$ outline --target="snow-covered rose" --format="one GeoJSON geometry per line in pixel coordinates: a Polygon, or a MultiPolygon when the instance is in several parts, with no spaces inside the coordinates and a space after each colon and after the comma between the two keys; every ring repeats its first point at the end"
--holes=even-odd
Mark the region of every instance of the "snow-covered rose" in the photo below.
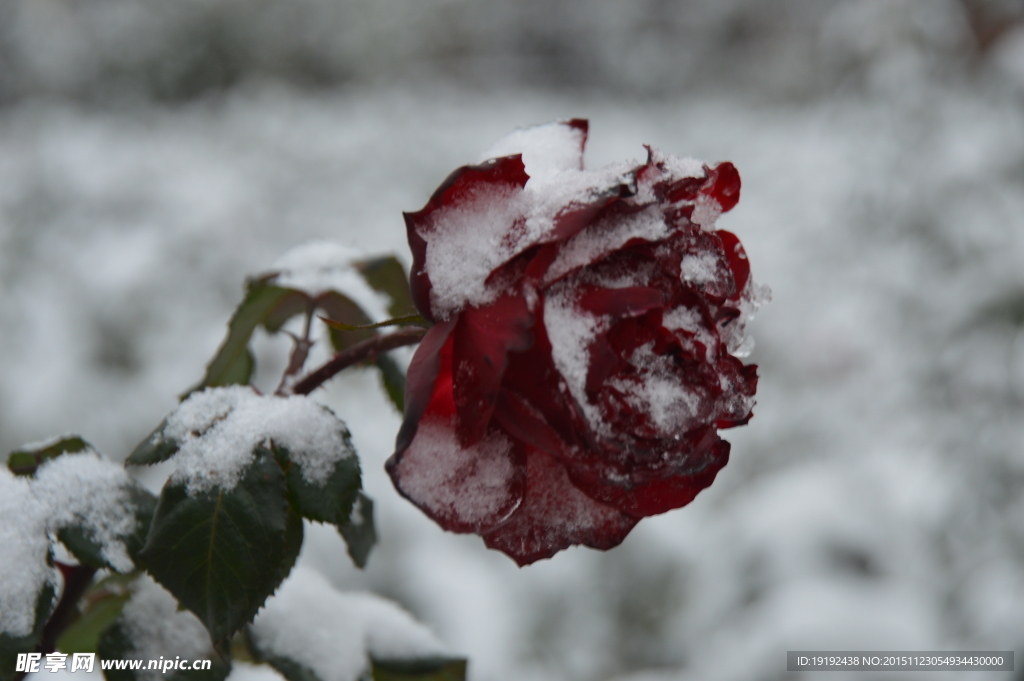
{"type": "Polygon", "coordinates": [[[648,160],[589,171],[582,167],[587,121],[574,120],[517,131],[497,144],[479,165],[462,167],[450,175],[421,211],[405,215],[413,255],[412,290],[418,309],[433,324],[415,354],[408,372],[405,419],[387,468],[398,490],[448,531],[476,533],[523,565],[578,543],[604,550],[619,544],[640,518],[684,506],[711,482],[728,460],[729,446],[716,431],[748,422],[757,381],[755,365],[743,366],[744,323],[757,305],[760,289],[751,283],[746,255],[734,234],[713,229],[718,216],[738,203],[741,179],[730,162],[713,167],[648,150],[648,160]]]}

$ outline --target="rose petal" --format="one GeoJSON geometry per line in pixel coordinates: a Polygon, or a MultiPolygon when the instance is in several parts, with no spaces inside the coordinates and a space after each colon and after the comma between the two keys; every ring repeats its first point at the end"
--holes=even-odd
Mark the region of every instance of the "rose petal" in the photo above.
{"type": "Polygon", "coordinates": [[[442,209],[453,209],[475,200],[482,194],[522,189],[529,179],[520,156],[511,156],[491,160],[476,166],[463,166],[452,173],[433,194],[422,210],[412,213],[404,213],[408,239],[413,256],[413,264],[410,278],[413,300],[420,313],[429,320],[434,321],[436,311],[431,308],[431,296],[432,282],[426,269],[427,247],[427,238],[434,227],[436,212],[442,209]]]}
{"type": "Polygon", "coordinates": [[[526,491],[521,505],[503,525],[482,536],[487,546],[505,553],[522,566],[550,557],[559,551],[574,545],[584,545],[605,551],[621,543],[638,520],[591,498],[572,485],[564,467],[549,455],[531,448],[526,455],[526,491]]]}
{"type": "Polygon", "coordinates": [[[566,445],[547,421],[544,414],[520,395],[505,387],[500,391],[493,415],[496,422],[512,437],[532,447],[556,456],[566,449],[566,445]]]}
{"type": "Polygon", "coordinates": [[[606,288],[588,287],[583,290],[579,300],[579,304],[581,308],[593,314],[609,316],[616,320],[626,317],[634,317],[642,315],[650,310],[664,305],[664,298],[660,290],[648,287],[606,288]]]}
{"type": "Polygon", "coordinates": [[[744,249],[738,238],[729,231],[721,230],[714,232],[722,242],[724,253],[735,282],[735,291],[729,298],[733,300],[738,300],[745,289],[750,273],[750,264],[744,249]]]}
{"type": "Polygon", "coordinates": [[[715,199],[720,205],[722,212],[726,212],[732,209],[738,202],[740,198],[741,181],[739,173],[733,164],[729,162],[725,162],[709,169],[710,188],[707,193],[715,199]]]}
{"type": "MultiPolygon", "coordinates": [[[[417,348],[407,372],[405,394],[405,412],[403,421],[396,438],[396,451],[395,456],[399,456],[408,446],[415,434],[418,422],[425,412],[435,390],[442,363],[441,351],[448,341],[449,337],[459,318],[454,318],[448,321],[436,324],[429,329],[417,348]]],[[[447,389],[451,393],[450,344],[449,345],[446,373],[447,389]]],[[[454,405],[451,411],[454,415],[454,405]]]]}
{"type": "Polygon", "coordinates": [[[592,457],[589,462],[574,461],[570,469],[573,483],[592,497],[617,508],[636,519],[666,512],[689,504],[698,493],[712,484],[718,472],[728,463],[730,443],[719,438],[712,428],[705,433],[704,442],[687,454],[675,454],[676,463],[689,461],[696,470],[692,473],[670,474],[639,470],[634,471],[633,475],[625,474],[618,468],[612,468],[608,462],[592,457]]]}
{"type": "MultiPolygon", "coordinates": [[[[564,378],[557,370],[552,359],[551,343],[543,324],[536,324],[533,328],[533,345],[524,352],[511,354],[503,382],[503,392],[507,391],[524,404],[524,408],[535,414],[542,414],[544,422],[555,432],[559,440],[569,447],[579,446],[578,431],[572,405],[571,398],[567,396],[564,378]]],[[[553,453],[548,447],[536,443],[535,446],[553,453]]],[[[501,417],[516,420],[514,415],[507,413],[501,417]]]]}
{"type": "Polygon", "coordinates": [[[533,318],[523,297],[503,296],[490,305],[480,308],[470,307],[463,311],[454,332],[453,355],[456,359],[452,369],[454,379],[454,398],[459,418],[459,438],[463,446],[469,446],[478,441],[485,435],[507,365],[509,352],[520,352],[526,350],[532,342],[530,330],[533,318]]]}
{"type": "Polygon", "coordinates": [[[494,428],[470,448],[460,445],[453,418],[428,412],[420,421],[414,438],[399,458],[389,460],[387,469],[397,489],[445,530],[461,533],[472,532],[481,533],[504,521],[520,505],[525,489],[525,464],[519,447],[502,431],[494,428]]]}

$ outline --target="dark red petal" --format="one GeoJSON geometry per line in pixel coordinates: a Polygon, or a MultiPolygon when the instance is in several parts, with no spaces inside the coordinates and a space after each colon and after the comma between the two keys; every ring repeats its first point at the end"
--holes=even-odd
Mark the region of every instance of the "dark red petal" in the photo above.
{"type": "Polygon", "coordinates": [[[735,281],[735,292],[730,298],[738,300],[745,288],[750,274],[750,264],[744,249],[738,238],[729,231],[721,230],[714,232],[722,242],[726,259],[731,270],[735,281]]]}
{"type": "Polygon", "coordinates": [[[520,395],[504,387],[500,393],[494,411],[494,420],[514,438],[532,447],[557,456],[567,447],[548,422],[544,414],[520,395]]]}
{"type": "MultiPolygon", "coordinates": [[[[430,328],[417,348],[407,371],[405,393],[405,411],[404,418],[396,439],[396,450],[391,459],[399,458],[414,437],[419,420],[425,412],[433,395],[442,364],[441,352],[458,320],[457,316],[449,320],[435,325],[430,328]]],[[[445,379],[450,386],[451,377],[450,360],[449,356],[445,379]]]]}
{"type": "Polygon", "coordinates": [[[583,170],[583,154],[585,150],[589,132],[589,123],[588,119],[583,119],[575,118],[562,122],[566,125],[580,131],[582,135],[580,147],[580,169],[583,170]]]}
{"type": "Polygon", "coordinates": [[[723,162],[715,167],[708,169],[711,186],[708,192],[720,205],[723,213],[732,209],[738,202],[740,197],[741,181],[737,170],[731,162],[723,162]]]}
{"type": "Polygon", "coordinates": [[[408,239],[413,256],[413,263],[410,278],[413,300],[420,313],[429,320],[434,320],[430,304],[431,282],[425,268],[427,242],[425,238],[433,228],[433,215],[439,209],[457,207],[490,187],[501,186],[523,188],[528,180],[520,154],[491,160],[479,165],[461,167],[450,174],[420,211],[404,214],[408,239]]]}
{"type": "Polygon", "coordinates": [[[414,438],[396,462],[394,456],[388,463],[388,471],[398,491],[446,530],[461,533],[471,532],[483,533],[503,522],[519,507],[525,491],[526,467],[521,448],[505,433],[497,428],[492,429],[479,441],[469,448],[459,444],[454,418],[428,409],[421,419],[414,438]]]}
{"type": "Polygon", "coordinates": [[[620,544],[638,520],[587,496],[570,482],[564,467],[551,456],[538,450],[530,449],[526,456],[526,491],[522,503],[506,522],[483,536],[487,546],[505,553],[522,566],[550,557],[559,551],[574,545],[583,545],[602,550],[607,550],[620,544]]]}
{"type": "Polygon", "coordinates": [[[627,288],[588,288],[580,297],[579,304],[581,308],[593,314],[610,316],[617,320],[622,318],[639,316],[652,309],[664,306],[664,296],[658,289],[646,287],[629,287],[627,288]]]}
{"type": "Polygon", "coordinates": [[[459,439],[463,446],[469,446],[481,439],[486,432],[508,362],[508,352],[522,352],[530,347],[532,340],[530,329],[534,321],[524,299],[517,296],[502,296],[490,305],[480,308],[469,307],[462,312],[454,333],[453,362],[453,375],[454,397],[459,420],[459,439]]]}
{"type": "MultiPolygon", "coordinates": [[[[544,420],[567,445],[576,446],[578,431],[572,405],[562,394],[564,379],[555,367],[552,358],[552,348],[543,323],[536,323],[533,329],[533,345],[524,352],[511,354],[503,382],[503,391],[510,391],[534,413],[542,414],[544,420]]],[[[539,307],[543,307],[543,302],[539,302],[539,307]]]]}
{"type": "Polygon", "coordinates": [[[593,223],[600,213],[623,198],[631,196],[635,193],[634,188],[627,184],[619,182],[594,193],[585,203],[571,204],[561,211],[554,219],[554,227],[544,238],[544,243],[563,242],[574,236],[586,227],[593,223]]]}
{"type": "Polygon", "coordinates": [[[630,484],[623,484],[598,467],[588,469],[581,465],[570,466],[569,470],[574,484],[591,496],[617,508],[632,517],[639,518],[663,513],[686,505],[692,501],[698,493],[712,484],[718,472],[728,463],[730,443],[720,439],[711,428],[708,433],[710,442],[689,456],[699,460],[700,470],[692,473],[659,476],[655,474],[635,475],[641,481],[630,484]]]}

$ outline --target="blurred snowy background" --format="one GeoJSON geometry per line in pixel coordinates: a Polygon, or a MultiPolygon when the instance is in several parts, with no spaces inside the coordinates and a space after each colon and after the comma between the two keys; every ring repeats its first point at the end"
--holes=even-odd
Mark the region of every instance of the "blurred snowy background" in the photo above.
{"type": "MultiPolygon", "coordinates": [[[[730,432],[732,462],[690,507],[642,522],[621,547],[606,554],[576,548],[522,571],[474,537],[447,535],[394,492],[382,469],[399,422],[369,372],[350,374],[320,394],[352,428],[383,538],[365,573],[353,569],[337,536],[321,527],[310,530],[302,559],[344,588],[368,588],[398,600],[470,659],[473,680],[660,681],[833,678],[784,672],[786,649],[1014,649],[1024,654],[1024,2],[1013,0],[234,0],[0,0],[0,445],[4,451],[53,434],[76,432],[120,460],[169,412],[218,347],[246,275],[262,271],[290,247],[317,237],[407,258],[401,210],[417,210],[443,178],[514,127],[575,115],[591,119],[590,166],[643,155],[642,142],[674,154],[734,162],[744,178],[741,205],[719,222],[744,240],[757,279],[772,286],[774,299],[753,325],[762,377],[752,424],[730,432]]],[[[949,678],[1021,679],[1020,673],[946,674],[949,678]]],[[[269,358],[283,346],[263,339],[260,355],[269,358]]]]}

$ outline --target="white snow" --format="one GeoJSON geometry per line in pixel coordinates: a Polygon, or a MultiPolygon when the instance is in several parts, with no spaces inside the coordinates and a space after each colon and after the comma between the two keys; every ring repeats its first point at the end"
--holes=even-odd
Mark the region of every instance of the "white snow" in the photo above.
{"type": "MultiPolygon", "coordinates": [[[[122,611],[123,622],[134,649],[126,652],[126,659],[155,660],[161,658],[176,658],[195,660],[211,656],[213,652],[208,632],[200,620],[191,612],[180,608],[175,597],[144,573],[132,585],[132,595],[122,611]]],[[[161,671],[143,669],[141,675],[145,678],[160,678],[161,671]]]]}
{"type": "Polygon", "coordinates": [[[648,414],[663,436],[667,437],[684,432],[695,425],[693,419],[699,415],[702,396],[683,386],[673,370],[674,362],[671,358],[653,353],[653,341],[635,349],[628,361],[639,371],[630,381],[620,377],[613,377],[608,384],[623,392],[627,403],[639,412],[648,414]]]}
{"type": "Polygon", "coordinates": [[[328,241],[313,241],[295,247],[276,260],[270,270],[278,273],[273,282],[278,286],[300,290],[313,297],[329,291],[337,291],[347,296],[363,310],[374,323],[389,318],[388,309],[391,302],[389,296],[372,288],[351,263],[367,258],[365,254],[356,249],[328,241]]]}
{"type": "Polygon", "coordinates": [[[431,632],[392,602],[368,593],[341,593],[316,571],[299,566],[295,568],[257,615],[252,625],[255,645],[266,654],[288,658],[312,670],[321,681],[356,681],[369,667],[369,656],[380,659],[412,659],[450,654],[431,632]]]}
{"type": "Polygon", "coordinates": [[[454,424],[439,417],[428,416],[420,421],[414,440],[404,454],[398,469],[405,493],[439,516],[454,518],[459,522],[474,525],[484,522],[493,525],[500,521],[495,515],[505,507],[507,516],[519,505],[512,497],[513,492],[510,488],[515,470],[510,455],[512,444],[506,437],[498,433],[492,433],[468,449],[461,446],[456,436],[454,424]]]}
{"type": "MultiPolygon", "coordinates": [[[[0,471],[0,569],[0,631],[15,636],[25,636],[31,632],[39,590],[47,583],[57,585],[57,571],[45,563],[51,547],[51,537],[64,527],[80,525],[91,538],[100,545],[101,556],[120,573],[135,569],[121,538],[134,532],[136,520],[131,510],[128,490],[131,480],[120,466],[90,451],[62,455],[44,462],[32,477],[15,476],[4,467],[0,471]]],[[[22,446],[23,451],[34,447],[22,446]]]]}
{"type": "Polygon", "coordinates": [[[553,122],[526,128],[518,129],[502,138],[483,154],[480,161],[517,154],[521,154],[526,172],[531,179],[558,171],[583,169],[583,154],[584,132],[561,122],[553,122]]]}
{"type": "Polygon", "coordinates": [[[253,457],[253,450],[257,445],[273,443],[288,449],[291,457],[300,467],[304,479],[313,484],[324,485],[338,461],[355,455],[345,442],[341,432],[344,426],[330,411],[310,398],[298,395],[285,397],[259,395],[251,388],[242,385],[206,389],[193,394],[168,417],[163,436],[176,441],[180,447],[172,459],[176,467],[171,481],[185,484],[190,495],[216,488],[233,489],[253,457]]]}
{"type": "MultiPolygon", "coordinates": [[[[638,100],[628,96],[442,87],[305,91],[249,87],[185,106],[99,107],[33,100],[6,104],[0,117],[0,398],[5,452],[42,434],[79,431],[106,452],[128,452],[158,422],[217,349],[245,277],[300,242],[320,237],[356,244],[367,252],[408,253],[400,211],[418,209],[444,176],[507,130],[528,121],[579,113],[592,119],[587,163],[594,166],[640,154],[637,143],[736,163],[743,179],[743,199],[717,223],[743,239],[756,279],[772,283],[775,301],[753,324],[761,376],[755,417],[748,426],[722,432],[734,448],[715,484],[684,509],[641,521],[622,545],[606,554],[579,548],[521,570],[472,536],[447,534],[396,493],[382,468],[400,421],[379,393],[379,377],[367,370],[340,375],[321,396],[351,426],[382,538],[365,572],[353,569],[335,529],[309,524],[304,547],[336,585],[400,595],[442,638],[469,655],[473,678],[490,681],[618,679],[648,667],[676,681],[758,678],[790,646],[821,638],[851,646],[868,632],[946,649],[1016,648],[1024,638],[1024,570],[1020,560],[1024,345],[1013,319],[981,316],[992,301],[1018,300],[1024,256],[1024,196],[1019,171],[1024,145],[1021,84],[987,67],[985,56],[972,51],[970,77],[947,85],[914,79],[883,93],[873,89],[879,63],[850,62],[849,80],[825,97],[748,99],[740,89],[638,100]],[[878,568],[866,575],[823,558],[835,537],[854,543],[878,568]],[[128,371],[95,360],[110,329],[136,363],[128,371]],[[821,611],[822,601],[848,611],[839,619],[821,611]]],[[[886,3],[928,16],[936,4],[962,12],[960,3],[945,0],[886,3]]],[[[800,18],[831,11],[829,3],[801,3],[800,18]]],[[[693,62],[715,79],[729,62],[693,62]]],[[[696,4],[697,11],[731,18],[717,3],[696,4]]]]}
{"type": "Polygon", "coordinates": [[[599,221],[576,235],[565,244],[545,275],[546,282],[554,281],[575,269],[597,261],[601,258],[619,249],[631,239],[641,239],[654,242],[669,236],[669,229],[658,206],[651,206],[644,210],[627,216],[599,221]]]}
{"type": "MultiPolygon", "coordinates": [[[[635,164],[620,162],[594,170],[584,170],[579,148],[582,133],[566,125],[554,123],[518,130],[499,141],[487,153],[489,158],[522,152],[529,179],[522,191],[514,187],[478,189],[457,205],[442,208],[433,213],[423,232],[427,244],[425,266],[431,280],[431,308],[437,318],[444,320],[467,305],[486,305],[503,292],[502,282],[486,282],[493,271],[519,253],[544,239],[553,229],[560,214],[587,203],[607,189],[623,183],[636,191],[636,181],[631,172],[635,164]]],[[[669,230],[656,206],[631,216],[590,225],[569,242],[549,271],[546,283],[619,247],[633,237],[654,241],[665,237],[669,230]]],[[[704,167],[691,159],[664,157],[668,169],[700,177],[704,167]]]]}
{"type": "Polygon", "coordinates": [[[22,637],[31,633],[35,620],[37,595],[47,582],[57,587],[58,577],[56,570],[45,563],[51,546],[47,533],[47,509],[34,495],[27,478],[13,475],[4,466],[0,471],[0,545],[3,549],[0,553],[0,618],[0,633],[13,637],[22,637]]]}
{"type": "Polygon", "coordinates": [[[136,530],[136,520],[131,508],[129,489],[132,481],[121,466],[93,452],[64,454],[45,462],[37,469],[31,490],[48,510],[49,527],[53,530],[75,524],[83,525],[94,541],[100,544],[102,557],[119,572],[126,573],[135,568],[120,537],[130,536],[136,530]]]}
{"type": "Polygon", "coordinates": [[[522,192],[517,189],[489,188],[475,192],[458,206],[442,208],[433,214],[431,228],[424,233],[427,243],[425,266],[431,280],[431,308],[435,315],[442,320],[468,304],[480,305],[492,300],[501,292],[487,288],[485,281],[494,269],[503,263],[525,242],[532,242],[538,235],[528,233],[524,218],[525,208],[522,192]]]}
{"type": "Polygon", "coordinates": [[[543,321],[551,343],[553,363],[563,378],[570,393],[582,409],[592,428],[599,433],[608,433],[608,427],[596,405],[591,404],[586,394],[586,382],[590,364],[589,346],[597,334],[605,330],[607,323],[604,319],[580,310],[576,302],[571,282],[560,282],[549,290],[544,302],[543,321]]]}

